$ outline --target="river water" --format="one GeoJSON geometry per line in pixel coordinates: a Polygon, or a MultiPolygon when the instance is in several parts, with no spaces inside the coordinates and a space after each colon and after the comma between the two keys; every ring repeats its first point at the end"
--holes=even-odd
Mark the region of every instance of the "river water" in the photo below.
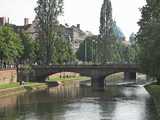
{"type": "Polygon", "coordinates": [[[139,86],[129,87],[119,86],[109,87],[108,85],[105,91],[94,91],[88,87],[79,87],[79,84],[75,83],[71,85],[63,86],[55,88],[51,88],[47,90],[31,93],[27,93],[15,96],[8,97],[0,99],[0,120],[158,120],[156,110],[153,101],[150,96],[143,87],[139,86]]]}

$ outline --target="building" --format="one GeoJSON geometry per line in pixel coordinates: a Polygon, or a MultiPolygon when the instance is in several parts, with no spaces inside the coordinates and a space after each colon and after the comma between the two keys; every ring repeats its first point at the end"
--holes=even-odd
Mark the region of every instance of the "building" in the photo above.
{"type": "Polygon", "coordinates": [[[72,25],[71,27],[67,26],[64,27],[64,34],[65,38],[69,40],[70,41],[72,46],[73,52],[76,52],[78,49],[80,45],[85,39],[85,38],[94,35],[92,33],[87,31],[87,32],[82,31],[80,28],[80,24],[77,24],[77,26],[72,25]]]}
{"type": "Polygon", "coordinates": [[[2,26],[6,24],[9,24],[9,18],[5,17],[0,17],[0,26],[2,26]]]}
{"type": "MultiPolygon", "coordinates": [[[[67,25],[60,25],[61,28],[62,26],[64,31],[63,33],[65,38],[70,41],[71,45],[72,48],[74,53],[77,51],[80,45],[85,39],[86,37],[94,35],[91,32],[87,31],[85,32],[81,30],[80,25],[80,24],[75,25],[77,26],[73,25],[71,27],[66,24],[67,25]]],[[[36,39],[36,29],[35,31],[36,24],[36,20],[34,20],[30,25],[30,22],[28,18],[24,18],[24,25],[18,26],[13,24],[9,24],[9,20],[9,18],[7,19],[4,17],[0,17],[0,25],[5,25],[7,23],[18,33],[19,32],[23,32],[31,35],[32,39],[36,39]],[[8,20],[8,21],[5,21],[7,20],[8,20]]]]}
{"type": "Polygon", "coordinates": [[[31,23],[30,23],[28,18],[24,18],[24,25],[21,25],[9,24],[14,30],[14,31],[18,33],[23,32],[30,35],[34,41],[35,38],[36,40],[36,36],[35,25],[35,21],[34,21],[31,23]]]}

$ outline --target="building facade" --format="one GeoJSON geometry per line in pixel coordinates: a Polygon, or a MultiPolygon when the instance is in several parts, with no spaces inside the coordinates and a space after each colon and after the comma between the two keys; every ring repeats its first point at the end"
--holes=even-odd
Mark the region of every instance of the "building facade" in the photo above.
{"type": "Polygon", "coordinates": [[[93,34],[87,31],[87,32],[82,31],[80,28],[80,24],[77,24],[77,26],[72,25],[71,27],[65,26],[64,29],[64,34],[65,38],[69,40],[70,42],[74,53],[77,51],[80,45],[85,39],[85,38],[93,35],[93,34]]]}
{"type": "MultiPolygon", "coordinates": [[[[66,40],[69,40],[74,53],[77,51],[80,45],[85,39],[85,38],[93,35],[90,31],[85,32],[80,28],[80,24],[75,25],[77,26],[73,25],[71,26],[65,25],[61,25],[59,26],[63,27],[63,33],[66,40]]],[[[35,20],[31,23],[30,23],[28,18],[24,18],[24,25],[18,26],[14,24],[9,24],[9,18],[1,17],[0,18],[0,26],[7,24],[8,24],[16,31],[14,32],[20,33],[18,32],[23,32],[27,34],[31,35],[31,36],[33,40],[36,39],[36,29],[35,31],[36,24],[36,20],[35,20]]]]}

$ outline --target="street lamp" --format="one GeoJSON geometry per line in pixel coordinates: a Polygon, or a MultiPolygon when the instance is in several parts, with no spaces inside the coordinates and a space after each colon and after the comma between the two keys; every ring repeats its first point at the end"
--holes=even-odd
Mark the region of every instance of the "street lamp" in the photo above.
{"type": "Polygon", "coordinates": [[[86,58],[84,59],[86,63],[87,61],[87,43],[85,39],[84,43],[85,47],[84,46],[85,52],[85,56],[84,57],[86,58]]]}

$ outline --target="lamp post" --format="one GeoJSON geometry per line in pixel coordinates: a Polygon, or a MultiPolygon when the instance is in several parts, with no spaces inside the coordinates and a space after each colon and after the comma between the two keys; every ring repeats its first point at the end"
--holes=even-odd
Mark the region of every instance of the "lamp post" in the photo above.
{"type": "Polygon", "coordinates": [[[93,45],[94,40],[92,40],[92,47],[91,45],[92,51],[92,56],[91,54],[92,58],[92,64],[94,60],[93,61],[94,49],[94,43],[93,45]]]}
{"type": "Polygon", "coordinates": [[[85,51],[84,49],[85,53],[85,56],[84,54],[85,60],[84,58],[85,62],[84,60],[85,64],[87,61],[87,43],[85,39],[84,44],[85,46],[84,47],[85,51]]]}

